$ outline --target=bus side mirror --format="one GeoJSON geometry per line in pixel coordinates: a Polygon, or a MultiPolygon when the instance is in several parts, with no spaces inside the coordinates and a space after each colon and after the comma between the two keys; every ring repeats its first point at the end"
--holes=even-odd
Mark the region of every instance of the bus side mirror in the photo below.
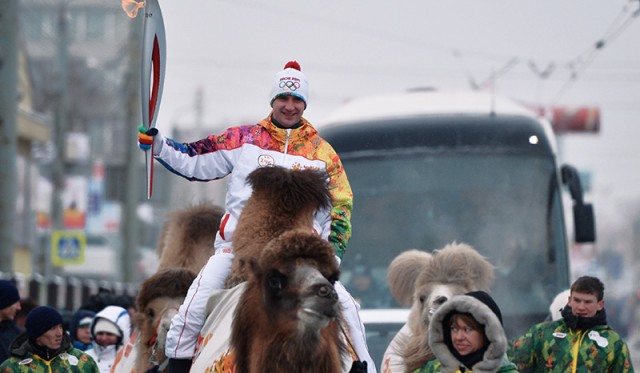
{"type": "Polygon", "coordinates": [[[595,222],[593,210],[593,205],[584,203],[583,198],[583,191],[578,172],[573,166],[567,165],[562,165],[561,170],[562,182],[568,186],[571,197],[574,203],[573,208],[573,217],[574,223],[575,241],[579,243],[584,243],[595,242],[595,222]]]}

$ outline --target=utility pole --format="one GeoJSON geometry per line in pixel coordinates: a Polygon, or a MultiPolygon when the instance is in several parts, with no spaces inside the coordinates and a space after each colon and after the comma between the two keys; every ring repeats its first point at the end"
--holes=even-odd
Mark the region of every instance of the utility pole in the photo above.
{"type": "Polygon", "coordinates": [[[17,168],[16,164],[17,142],[17,93],[18,53],[17,35],[18,25],[18,0],[1,0],[0,5],[0,272],[13,272],[14,244],[15,246],[14,223],[16,213],[17,181],[17,168]]]}
{"type": "MultiPolygon", "coordinates": [[[[57,74],[56,91],[56,106],[54,116],[54,141],[55,155],[52,164],[52,185],[51,218],[52,230],[61,230],[64,228],[63,223],[63,209],[62,194],[64,190],[65,182],[65,172],[67,160],[66,153],[66,148],[67,108],[68,44],[67,0],[63,0],[58,11],[58,19],[57,26],[58,36],[56,54],[57,74]]],[[[49,238],[49,244],[45,246],[45,278],[53,275],[54,271],[51,258],[52,249],[52,243],[49,238]]]]}
{"type": "Polygon", "coordinates": [[[124,282],[134,282],[137,269],[136,265],[139,259],[139,252],[138,247],[140,243],[139,224],[137,212],[141,190],[139,180],[145,176],[140,173],[140,162],[143,153],[138,148],[135,136],[138,125],[142,122],[140,108],[141,55],[140,51],[142,38],[142,22],[145,12],[139,12],[142,16],[131,20],[130,29],[128,61],[128,72],[125,86],[126,108],[126,124],[125,137],[126,151],[125,164],[126,170],[125,189],[121,227],[122,241],[120,253],[120,279],[124,282]]]}

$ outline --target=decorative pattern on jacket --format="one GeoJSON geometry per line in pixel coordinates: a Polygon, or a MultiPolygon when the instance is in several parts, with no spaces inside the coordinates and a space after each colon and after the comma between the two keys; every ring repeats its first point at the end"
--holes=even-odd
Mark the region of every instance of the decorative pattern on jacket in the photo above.
{"type": "Polygon", "coordinates": [[[16,338],[11,345],[10,349],[11,357],[0,365],[0,373],[48,373],[55,372],[88,373],[100,373],[97,363],[85,353],[77,349],[72,346],[70,337],[65,333],[63,335],[62,348],[62,352],[48,360],[36,354],[29,341],[26,332],[16,338]]]}
{"type": "Polygon", "coordinates": [[[521,370],[530,369],[534,372],[547,372],[602,373],[606,372],[625,373],[630,373],[634,371],[630,360],[628,347],[619,335],[608,326],[602,325],[585,331],[568,329],[564,319],[537,324],[522,336],[512,342],[509,352],[510,359],[521,370]]]}
{"type": "Polygon", "coordinates": [[[230,128],[218,135],[212,135],[192,143],[179,143],[167,137],[156,157],[167,169],[191,181],[205,181],[219,179],[231,174],[225,204],[227,209],[216,238],[216,252],[231,252],[232,237],[240,213],[251,193],[251,188],[245,183],[247,175],[256,168],[277,165],[292,169],[314,168],[324,170],[328,173],[332,206],[330,211],[319,211],[314,220],[314,227],[320,235],[331,242],[338,257],[342,257],[351,234],[352,193],[345,171],[337,154],[330,144],[321,138],[313,126],[303,117],[301,127],[293,129],[278,128],[268,117],[257,124],[230,128]]]}

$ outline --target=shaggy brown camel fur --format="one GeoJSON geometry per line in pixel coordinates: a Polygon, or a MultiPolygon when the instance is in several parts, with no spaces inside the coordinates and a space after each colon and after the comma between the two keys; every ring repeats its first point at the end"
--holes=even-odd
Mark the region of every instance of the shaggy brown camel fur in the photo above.
{"type": "Polygon", "coordinates": [[[222,208],[211,203],[204,202],[202,203],[171,211],[167,214],[156,246],[156,250],[159,258],[159,269],[172,268],[187,268],[197,274],[214,252],[214,246],[215,236],[219,228],[220,222],[224,212],[222,208]]]}
{"type": "Polygon", "coordinates": [[[192,370],[246,373],[271,372],[319,372],[336,373],[346,371],[353,361],[345,346],[345,340],[338,322],[341,313],[339,301],[334,286],[339,274],[338,264],[331,244],[313,231],[312,216],[320,208],[327,208],[329,199],[326,174],[320,171],[308,170],[290,170],[279,167],[257,169],[248,176],[254,190],[244,209],[234,233],[234,256],[233,270],[237,271],[230,282],[244,281],[234,287],[216,292],[209,298],[207,319],[203,328],[192,370]]]}
{"type": "Polygon", "coordinates": [[[321,372],[343,372],[343,357],[346,351],[337,320],[340,312],[338,298],[333,285],[338,278],[339,272],[331,245],[317,235],[306,231],[297,230],[285,233],[265,247],[258,259],[250,261],[246,288],[237,306],[232,328],[231,344],[235,350],[237,372],[321,372]]]}
{"type": "Polygon", "coordinates": [[[253,188],[252,194],[247,202],[239,219],[233,237],[234,257],[230,276],[226,282],[226,287],[230,288],[246,279],[246,263],[251,258],[257,257],[269,241],[287,231],[297,229],[301,229],[311,233],[313,229],[313,217],[316,211],[322,208],[329,208],[330,200],[327,182],[327,175],[324,171],[310,170],[291,170],[280,167],[265,167],[254,170],[248,177],[247,181],[253,188]]]}

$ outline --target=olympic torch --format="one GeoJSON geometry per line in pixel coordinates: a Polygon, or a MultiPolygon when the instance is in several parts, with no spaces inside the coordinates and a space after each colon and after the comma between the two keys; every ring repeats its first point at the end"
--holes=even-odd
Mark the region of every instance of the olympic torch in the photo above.
{"type": "MultiPolygon", "coordinates": [[[[164,23],[158,0],[146,0],[144,10],[143,45],[141,64],[141,105],[142,111],[143,125],[147,131],[155,126],[162,95],[165,74],[166,56],[166,43],[164,23]]],[[[153,191],[153,170],[154,164],[153,159],[154,149],[152,144],[150,149],[145,150],[147,198],[150,199],[153,191]]]]}

